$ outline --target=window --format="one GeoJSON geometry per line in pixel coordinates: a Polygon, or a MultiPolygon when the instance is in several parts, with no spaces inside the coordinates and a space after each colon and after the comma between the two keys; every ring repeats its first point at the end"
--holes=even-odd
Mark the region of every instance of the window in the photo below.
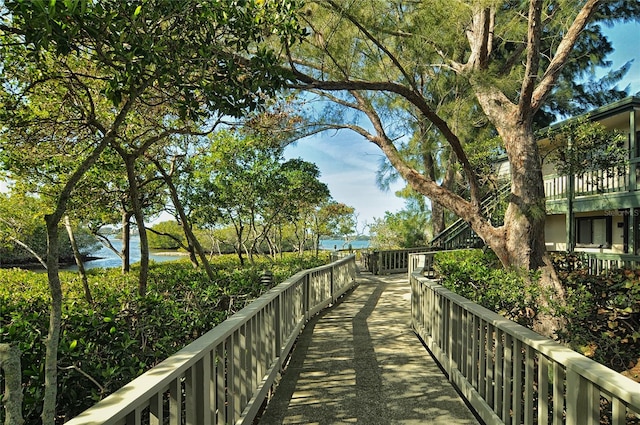
{"type": "Polygon", "coordinates": [[[576,219],[576,242],[577,246],[592,247],[609,248],[612,242],[611,217],[582,217],[576,219]]]}

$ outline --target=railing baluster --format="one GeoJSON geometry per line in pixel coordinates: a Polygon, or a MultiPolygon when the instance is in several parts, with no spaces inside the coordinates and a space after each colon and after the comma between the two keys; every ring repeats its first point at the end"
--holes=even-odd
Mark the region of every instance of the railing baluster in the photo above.
{"type": "Polygon", "coordinates": [[[553,425],[561,425],[563,422],[563,416],[565,404],[565,369],[558,363],[554,361],[553,368],[553,425]]]}
{"type": "Polygon", "coordinates": [[[513,350],[514,354],[513,371],[513,388],[512,395],[513,423],[519,425],[522,423],[523,402],[522,398],[523,394],[522,380],[523,364],[522,342],[518,339],[514,339],[514,346],[513,350]]]}
{"type": "Polygon", "coordinates": [[[226,411],[226,390],[227,386],[226,377],[227,357],[225,347],[225,342],[223,341],[216,346],[215,351],[215,381],[216,395],[215,400],[216,422],[218,425],[226,424],[227,420],[226,411]]]}
{"type": "Polygon", "coordinates": [[[241,352],[240,351],[239,335],[240,331],[239,328],[229,336],[230,350],[230,363],[228,367],[228,371],[231,390],[228,397],[229,407],[229,418],[232,423],[235,423],[238,419],[241,413],[241,398],[242,394],[241,381],[241,370],[239,370],[241,352]]]}
{"type": "Polygon", "coordinates": [[[182,390],[181,379],[180,377],[173,380],[170,385],[169,392],[169,421],[170,425],[181,425],[182,411],[182,390]]]}
{"type": "Polygon", "coordinates": [[[486,365],[485,394],[486,400],[489,406],[493,407],[495,411],[494,398],[494,390],[493,385],[495,385],[494,378],[495,380],[495,370],[494,366],[495,362],[495,348],[494,344],[495,338],[495,330],[493,325],[487,322],[486,351],[486,365]]]}
{"type": "Polygon", "coordinates": [[[547,425],[549,417],[549,398],[548,400],[549,392],[548,390],[549,386],[549,363],[547,357],[539,354],[538,357],[538,410],[537,420],[538,425],[547,425]]]}
{"type": "Polygon", "coordinates": [[[480,350],[478,378],[478,390],[483,400],[486,396],[487,366],[486,356],[487,358],[487,324],[482,320],[480,321],[479,336],[479,348],[480,350]]]}
{"type": "Polygon", "coordinates": [[[163,410],[163,393],[156,393],[151,397],[150,402],[150,416],[149,421],[150,425],[163,425],[164,421],[163,410]]]}
{"type": "Polygon", "coordinates": [[[513,339],[511,335],[505,333],[505,352],[503,360],[504,365],[503,368],[503,394],[502,398],[503,402],[501,417],[504,423],[511,424],[511,406],[512,398],[511,394],[513,390],[512,384],[513,374],[513,357],[514,353],[513,348],[513,339]]]}
{"type": "Polygon", "coordinates": [[[502,410],[503,399],[502,398],[504,381],[503,370],[503,357],[505,348],[503,342],[503,333],[498,329],[494,327],[494,341],[495,351],[494,374],[494,412],[499,415],[501,414],[502,410]]]}
{"type": "Polygon", "coordinates": [[[587,383],[588,389],[587,395],[588,397],[588,420],[587,425],[600,425],[600,393],[596,386],[589,382],[587,383]]]}
{"type": "Polygon", "coordinates": [[[534,416],[533,408],[534,388],[535,364],[535,352],[528,344],[525,349],[525,371],[524,394],[524,425],[532,425],[534,416]]]}

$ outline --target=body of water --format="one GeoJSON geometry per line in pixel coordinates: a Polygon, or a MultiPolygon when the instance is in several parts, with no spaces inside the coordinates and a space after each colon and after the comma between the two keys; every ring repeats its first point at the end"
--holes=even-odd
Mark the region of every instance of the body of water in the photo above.
{"type": "MultiPolygon", "coordinates": [[[[85,269],[98,268],[118,268],[122,266],[122,260],[111,250],[103,246],[100,250],[96,251],[90,255],[98,259],[87,261],[84,264],[85,269]]],[[[132,236],[130,240],[130,263],[133,264],[140,261],[140,241],[138,236],[132,236]]],[[[158,262],[175,260],[185,258],[185,254],[174,254],[162,252],[152,252],[150,254],[150,260],[158,262]]],[[[122,241],[119,239],[111,239],[111,242],[118,251],[122,249],[122,241]]],[[[77,270],[77,266],[74,265],[64,269],[69,270],[77,270]]]]}
{"type": "MultiPolygon", "coordinates": [[[[97,257],[97,259],[85,262],[84,265],[86,269],[97,268],[118,268],[122,266],[122,261],[116,254],[106,247],[102,247],[101,249],[91,254],[93,257],[97,257]]],[[[325,239],[320,241],[320,249],[324,250],[345,249],[349,249],[349,243],[352,249],[365,249],[369,247],[369,240],[358,240],[347,243],[341,239],[325,239]]],[[[185,258],[185,254],[175,254],[163,252],[152,252],[150,254],[150,259],[157,262],[170,261],[185,258]]],[[[133,264],[140,261],[140,244],[139,237],[133,236],[130,242],[131,258],[130,262],[133,264]]],[[[121,239],[112,239],[111,241],[115,248],[120,250],[122,246],[121,239]]],[[[73,265],[64,269],[68,270],[77,270],[77,266],[73,265]]]]}
{"type": "Polygon", "coordinates": [[[370,244],[370,240],[357,240],[345,243],[344,239],[325,239],[320,241],[320,249],[325,250],[332,250],[336,249],[338,250],[345,249],[349,249],[350,244],[352,249],[364,249],[369,248],[370,244]]]}

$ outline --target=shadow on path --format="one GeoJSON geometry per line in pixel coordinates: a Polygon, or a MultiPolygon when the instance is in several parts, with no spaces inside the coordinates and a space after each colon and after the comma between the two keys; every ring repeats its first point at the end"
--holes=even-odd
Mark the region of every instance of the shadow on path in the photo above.
{"type": "Polygon", "coordinates": [[[387,425],[392,424],[477,424],[476,420],[410,328],[410,295],[406,275],[375,277],[367,274],[358,276],[359,285],[334,306],[318,315],[309,322],[300,337],[284,375],[259,423],[263,425],[278,424],[316,424],[320,425],[339,424],[387,425]]]}

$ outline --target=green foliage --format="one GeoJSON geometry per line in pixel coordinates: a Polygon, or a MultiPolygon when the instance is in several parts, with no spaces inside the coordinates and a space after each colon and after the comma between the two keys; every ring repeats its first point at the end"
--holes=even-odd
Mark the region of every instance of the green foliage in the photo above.
{"type": "MultiPolygon", "coordinates": [[[[18,193],[12,194],[0,193],[0,264],[8,265],[29,264],[38,263],[34,255],[19,245],[18,241],[25,244],[42,258],[46,257],[47,244],[45,223],[43,218],[47,207],[44,202],[34,197],[18,193]]],[[[74,233],[80,250],[83,255],[87,255],[96,249],[99,244],[89,233],[85,228],[75,228],[74,233]]],[[[59,241],[60,249],[60,256],[63,261],[73,261],[73,254],[67,233],[61,230],[61,236],[59,241]]]]}
{"type": "Polygon", "coordinates": [[[586,270],[580,267],[580,260],[578,256],[555,255],[554,260],[561,280],[567,292],[567,307],[562,313],[568,323],[567,328],[559,335],[562,340],[570,344],[572,348],[617,371],[624,371],[637,362],[640,351],[640,270],[615,270],[603,275],[589,275],[586,270]]]}
{"type": "Polygon", "coordinates": [[[395,213],[386,212],[384,219],[377,219],[371,226],[370,231],[372,235],[372,239],[371,243],[373,247],[385,249],[407,248],[425,246],[427,245],[427,240],[432,238],[427,233],[430,213],[425,209],[419,207],[416,202],[407,201],[407,208],[395,213]]]}
{"type": "Polygon", "coordinates": [[[434,259],[434,268],[442,280],[443,285],[454,292],[506,317],[519,323],[528,326],[532,324],[533,313],[537,310],[536,302],[539,292],[536,286],[529,284],[529,280],[536,277],[524,275],[519,271],[503,269],[499,261],[493,252],[476,249],[468,250],[445,251],[436,253],[434,259]]]}
{"type": "Polygon", "coordinates": [[[213,110],[221,110],[230,115],[239,116],[243,111],[254,108],[263,101],[262,94],[271,95],[284,83],[285,78],[275,66],[276,55],[266,42],[268,38],[289,44],[305,33],[292,15],[296,5],[289,1],[268,2],[240,1],[212,2],[193,0],[179,2],[151,0],[142,3],[116,0],[91,1],[51,1],[47,7],[44,1],[15,1],[7,1],[5,7],[12,16],[12,23],[27,41],[29,55],[38,58],[45,50],[61,57],[85,52],[93,62],[112,68],[111,77],[103,89],[103,95],[117,107],[126,99],[132,85],[146,80],[151,73],[159,84],[169,91],[180,90],[183,94],[173,99],[180,117],[194,119],[213,110]]]}
{"type": "Polygon", "coordinates": [[[158,223],[152,226],[152,231],[148,232],[149,247],[152,249],[160,249],[175,250],[180,248],[181,244],[186,244],[184,232],[181,225],[175,221],[171,220],[158,223]]]}
{"type": "Polygon", "coordinates": [[[232,225],[236,232],[234,243],[239,256],[247,245],[250,252],[255,251],[271,228],[297,220],[304,212],[314,208],[329,197],[329,191],[326,185],[318,180],[319,172],[316,165],[299,159],[284,160],[281,146],[270,146],[268,140],[221,130],[213,136],[207,154],[193,158],[193,173],[189,179],[194,191],[191,197],[194,218],[201,228],[211,228],[222,225],[232,225]]]}
{"type": "Polygon", "coordinates": [[[318,239],[323,236],[347,236],[354,233],[356,224],[354,214],[354,208],[342,203],[333,201],[329,201],[322,204],[315,212],[315,222],[313,226],[313,231],[318,239]]]}
{"type": "MultiPolygon", "coordinates": [[[[148,294],[143,299],[137,295],[137,269],[124,277],[117,269],[93,269],[89,271],[89,281],[95,301],[94,305],[86,304],[79,275],[69,272],[62,273],[64,299],[59,361],[59,387],[57,409],[70,418],[130,381],[203,334],[269,288],[262,284],[260,278],[265,270],[272,271],[276,284],[301,270],[326,264],[328,258],[301,257],[297,255],[285,255],[281,261],[260,258],[252,267],[240,268],[236,256],[216,256],[211,262],[217,276],[215,282],[209,281],[203,271],[195,269],[186,261],[151,263],[148,294]],[[78,370],[90,375],[90,379],[78,370]]],[[[46,275],[17,269],[0,271],[0,341],[17,345],[22,352],[25,416],[27,424],[38,424],[43,394],[44,368],[44,345],[48,324],[50,303],[46,275]]],[[[0,409],[0,423],[4,421],[0,409]]]]}
{"type": "MultiPolygon", "coordinates": [[[[628,158],[628,150],[625,145],[626,136],[619,132],[606,129],[602,124],[589,121],[585,118],[580,118],[556,128],[550,128],[546,133],[540,135],[548,138],[553,149],[551,157],[559,174],[573,174],[580,175],[587,172],[605,170],[608,177],[618,176],[627,173],[624,166],[628,158]]],[[[602,184],[602,182],[594,181],[593,184],[602,184]]]]}
{"type": "MultiPolygon", "coordinates": [[[[555,254],[551,258],[567,294],[565,306],[553,306],[556,315],[567,320],[567,327],[558,333],[559,339],[574,349],[615,370],[622,371],[629,369],[637,362],[640,351],[640,271],[616,270],[604,275],[589,275],[586,270],[580,267],[580,257],[575,255],[555,254]]],[[[522,324],[531,326],[531,313],[536,311],[535,301],[539,294],[533,285],[527,285],[522,276],[515,272],[503,270],[494,254],[480,250],[439,251],[435,256],[434,267],[441,277],[443,285],[456,293],[522,324]]]]}

